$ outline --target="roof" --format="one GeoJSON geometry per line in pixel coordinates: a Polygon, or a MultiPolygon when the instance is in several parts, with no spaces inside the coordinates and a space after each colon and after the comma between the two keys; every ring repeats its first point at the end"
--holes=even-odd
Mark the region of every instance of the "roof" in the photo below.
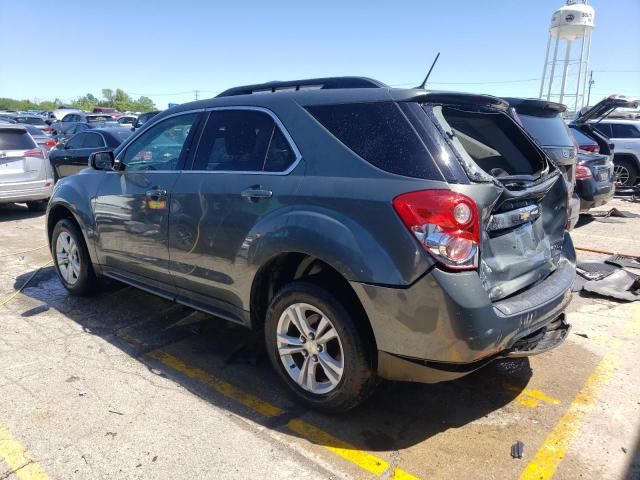
{"type": "Polygon", "coordinates": [[[611,118],[607,118],[597,123],[604,124],[628,124],[633,125],[640,126],[640,119],[631,119],[611,118]]]}
{"type": "Polygon", "coordinates": [[[27,131],[26,127],[20,124],[0,123],[0,130],[21,130],[21,131],[25,132],[27,131]]]}

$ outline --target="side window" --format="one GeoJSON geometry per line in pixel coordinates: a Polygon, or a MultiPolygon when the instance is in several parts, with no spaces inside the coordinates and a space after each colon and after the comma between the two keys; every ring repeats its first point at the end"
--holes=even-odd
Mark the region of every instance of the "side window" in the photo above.
{"type": "Polygon", "coordinates": [[[189,134],[199,115],[198,113],[180,115],[169,118],[153,126],[130,144],[126,149],[121,160],[127,171],[168,170],[178,170],[183,156],[186,154],[186,145],[189,134]]]}
{"type": "Polygon", "coordinates": [[[85,137],[88,134],[80,133],[75,135],[68,140],[66,144],[67,148],[72,149],[83,148],[84,141],[85,137]]]}
{"type": "Polygon", "coordinates": [[[599,123],[601,124],[597,124],[594,128],[595,130],[609,138],[612,137],[611,126],[607,124],[605,124],[599,123]]]}
{"type": "Polygon", "coordinates": [[[259,111],[238,109],[240,110],[223,110],[211,112],[201,139],[194,165],[195,170],[221,171],[267,171],[274,172],[283,171],[290,167],[296,159],[295,154],[282,132],[270,115],[259,111]]]}
{"type": "Polygon", "coordinates": [[[612,138],[640,138],[640,131],[637,127],[633,125],[623,124],[611,124],[612,132],[612,138]]]}
{"type": "Polygon", "coordinates": [[[82,144],[83,148],[96,148],[105,147],[105,143],[101,135],[94,133],[87,133],[83,135],[84,139],[82,144]]]}
{"type": "Polygon", "coordinates": [[[75,121],[72,119],[76,116],[74,115],[69,114],[65,116],[64,116],[62,120],[62,122],[68,122],[75,121]]]}

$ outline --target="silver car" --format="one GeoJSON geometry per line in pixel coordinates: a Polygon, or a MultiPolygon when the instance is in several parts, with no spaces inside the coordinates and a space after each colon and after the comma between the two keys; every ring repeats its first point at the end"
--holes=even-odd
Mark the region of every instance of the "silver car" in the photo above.
{"type": "Polygon", "coordinates": [[[44,211],[53,189],[54,181],[52,168],[45,152],[36,142],[24,126],[1,123],[0,128],[0,204],[9,203],[26,203],[30,211],[44,211]]]}

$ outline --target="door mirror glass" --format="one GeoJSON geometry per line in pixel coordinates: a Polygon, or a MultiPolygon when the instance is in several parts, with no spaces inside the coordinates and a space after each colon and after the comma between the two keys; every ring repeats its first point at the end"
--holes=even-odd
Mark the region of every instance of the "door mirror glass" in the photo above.
{"type": "Polygon", "coordinates": [[[109,170],[113,168],[114,164],[114,156],[112,152],[108,151],[102,152],[95,152],[89,156],[89,165],[93,168],[97,170],[109,170]]]}

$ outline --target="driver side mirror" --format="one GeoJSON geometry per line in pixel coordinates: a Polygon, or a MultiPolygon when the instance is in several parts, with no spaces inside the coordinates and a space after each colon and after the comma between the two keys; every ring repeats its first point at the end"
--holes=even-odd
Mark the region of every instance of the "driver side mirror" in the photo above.
{"type": "Polygon", "coordinates": [[[89,166],[96,170],[109,170],[113,169],[115,164],[115,159],[112,151],[103,151],[92,153],[89,157],[89,166]]]}

